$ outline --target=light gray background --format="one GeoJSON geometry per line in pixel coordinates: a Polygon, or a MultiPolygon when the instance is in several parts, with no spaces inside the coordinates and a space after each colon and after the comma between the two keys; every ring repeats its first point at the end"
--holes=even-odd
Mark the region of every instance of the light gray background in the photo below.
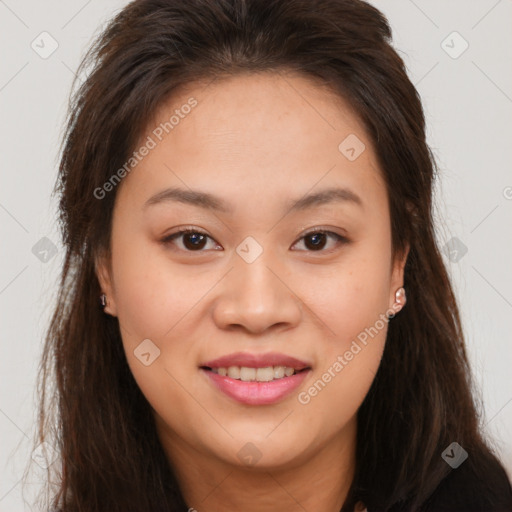
{"type": "MultiPolygon", "coordinates": [[[[374,0],[374,4],[387,15],[394,31],[394,44],[406,62],[411,77],[423,99],[429,127],[429,141],[439,164],[441,177],[436,190],[436,213],[439,243],[443,246],[455,236],[469,251],[461,258],[454,253],[445,257],[459,298],[471,361],[486,405],[483,418],[486,431],[494,437],[501,459],[512,477],[512,283],[512,126],[512,0],[374,0]],[[459,56],[466,40],[470,47],[459,56]]],[[[13,512],[33,509],[23,501],[20,479],[30,452],[34,430],[35,378],[45,328],[48,322],[62,258],[62,249],[55,221],[56,203],[49,201],[58,165],[58,149],[71,83],[82,53],[108,19],[128,2],[119,0],[60,1],[0,0],[0,90],[1,146],[0,231],[2,247],[0,273],[1,344],[0,349],[0,511],[13,512]],[[32,41],[42,47],[40,34],[46,31],[58,42],[58,49],[44,60],[31,48],[32,41]],[[45,263],[31,250],[42,237],[48,237],[56,246],[58,253],[45,263]]],[[[36,472],[25,490],[27,500],[36,489],[43,472],[36,472]]]]}

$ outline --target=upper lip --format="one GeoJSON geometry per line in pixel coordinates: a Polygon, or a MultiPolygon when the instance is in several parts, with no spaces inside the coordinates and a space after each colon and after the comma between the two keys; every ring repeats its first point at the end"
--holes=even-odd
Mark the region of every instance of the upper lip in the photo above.
{"type": "Polygon", "coordinates": [[[274,352],[261,354],[252,354],[239,352],[223,356],[213,360],[208,361],[201,365],[202,367],[217,368],[222,367],[226,368],[233,366],[256,368],[261,368],[273,366],[283,366],[292,368],[296,370],[302,370],[310,367],[310,364],[288,355],[274,352]]]}

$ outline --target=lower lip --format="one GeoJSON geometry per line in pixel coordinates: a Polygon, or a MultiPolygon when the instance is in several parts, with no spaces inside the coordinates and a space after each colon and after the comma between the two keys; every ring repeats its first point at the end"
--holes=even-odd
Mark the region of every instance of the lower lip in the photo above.
{"type": "Polygon", "coordinates": [[[217,388],[231,398],[241,403],[251,405],[266,405],[275,403],[279,401],[299,387],[309,373],[309,369],[293,375],[289,377],[285,377],[268,382],[259,382],[253,381],[247,382],[220,375],[209,370],[202,369],[217,388]]]}

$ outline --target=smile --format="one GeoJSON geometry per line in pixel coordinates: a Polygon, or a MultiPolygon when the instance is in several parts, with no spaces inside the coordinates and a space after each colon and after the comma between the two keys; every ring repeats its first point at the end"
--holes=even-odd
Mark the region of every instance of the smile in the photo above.
{"type": "Polygon", "coordinates": [[[311,370],[310,366],[306,363],[297,359],[279,354],[254,355],[239,353],[220,358],[202,365],[200,369],[214,387],[235,401],[248,405],[267,405],[279,402],[299,387],[311,370]]]}

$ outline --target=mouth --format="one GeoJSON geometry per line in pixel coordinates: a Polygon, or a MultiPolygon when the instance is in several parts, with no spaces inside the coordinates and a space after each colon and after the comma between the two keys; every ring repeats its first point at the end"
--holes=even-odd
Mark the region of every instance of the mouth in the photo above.
{"type": "Polygon", "coordinates": [[[238,402],[248,405],[268,405],[281,401],[301,384],[312,369],[311,365],[292,357],[275,353],[256,355],[238,353],[223,357],[203,364],[199,368],[208,378],[209,382],[213,384],[215,389],[219,391],[238,402]]]}

